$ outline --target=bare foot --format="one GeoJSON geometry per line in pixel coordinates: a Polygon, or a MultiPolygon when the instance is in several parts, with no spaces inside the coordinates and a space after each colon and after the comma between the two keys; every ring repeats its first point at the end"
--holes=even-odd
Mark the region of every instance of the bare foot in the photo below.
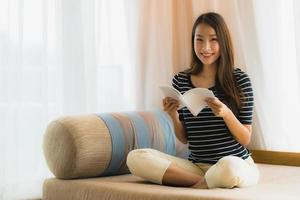
{"type": "Polygon", "coordinates": [[[200,178],[202,179],[195,184],[191,186],[192,188],[203,189],[208,189],[208,188],[205,178],[203,177],[204,178],[200,178]]]}

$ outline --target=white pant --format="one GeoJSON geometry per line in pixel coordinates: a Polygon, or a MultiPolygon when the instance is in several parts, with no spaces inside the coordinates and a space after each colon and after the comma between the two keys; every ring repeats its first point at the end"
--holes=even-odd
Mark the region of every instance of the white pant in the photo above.
{"type": "Polygon", "coordinates": [[[153,149],[137,149],[130,152],[127,157],[127,165],[129,169],[132,174],[143,178],[148,180],[154,183],[162,184],[163,176],[170,164],[172,163],[188,171],[205,177],[205,179],[209,188],[213,188],[220,187],[225,188],[240,187],[244,187],[251,186],[257,184],[259,177],[259,172],[254,162],[251,157],[250,157],[245,160],[235,156],[226,156],[219,160],[216,164],[212,165],[201,163],[197,163],[195,164],[188,160],[169,155],[153,149]]]}

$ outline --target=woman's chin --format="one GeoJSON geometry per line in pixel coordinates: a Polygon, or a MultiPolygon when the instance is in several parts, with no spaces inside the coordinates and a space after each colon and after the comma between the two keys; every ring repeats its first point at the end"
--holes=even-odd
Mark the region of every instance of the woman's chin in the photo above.
{"type": "Polygon", "coordinates": [[[205,65],[211,65],[215,63],[217,61],[213,60],[201,60],[201,62],[205,65]]]}

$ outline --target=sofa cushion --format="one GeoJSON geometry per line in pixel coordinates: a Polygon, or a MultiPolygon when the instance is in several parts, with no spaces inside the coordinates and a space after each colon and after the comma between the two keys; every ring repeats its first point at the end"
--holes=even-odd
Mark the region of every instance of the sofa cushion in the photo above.
{"type": "Polygon", "coordinates": [[[108,129],[103,121],[95,115],[84,115],[82,116],[62,117],[52,122],[48,125],[44,139],[43,148],[45,157],[49,168],[56,177],[66,179],[80,177],[90,177],[99,175],[106,169],[111,158],[111,140],[108,129]]]}
{"type": "Polygon", "coordinates": [[[129,171],[126,165],[126,159],[127,155],[131,150],[139,148],[153,148],[163,152],[181,157],[187,157],[187,146],[182,144],[176,139],[171,118],[165,112],[157,110],[158,111],[128,112],[95,114],[78,116],[72,116],[60,118],[50,123],[46,131],[44,138],[43,148],[45,157],[49,168],[56,177],[62,179],[83,178],[121,174],[129,173],[129,171]]]}
{"type": "Polygon", "coordinates": [[[222,189],[221,188],[211,189],[198,189],[179,187],[172,187],[153,184],[132,175],[123,175],[107,177],[72,180],[60,180],[55,178],[47,179],[44,184],[43,191],[43,200],[57,200],[61,199],[68,200],[99,200],[103,199],[108,200],[116,200],[120,199],[125,200],[137,200],[141,199],[146,200],[154,200],[165,199],[176,200],[183,199],[187,200],[216,199],[256,199],[299,199],[300,195],[299,184],[300,186],[300,167],[285,166],[279,165],[258,164],[261,176],[259,183],[255,186],[246,188],[222,189]]]}

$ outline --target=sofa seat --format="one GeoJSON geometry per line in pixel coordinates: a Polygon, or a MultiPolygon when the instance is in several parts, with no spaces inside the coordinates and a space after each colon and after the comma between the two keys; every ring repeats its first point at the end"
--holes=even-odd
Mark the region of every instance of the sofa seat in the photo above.
{"type": "Polygon", "coordinates": [[[152,184],[138,177],[129,174],[105,177],[82,179],[64,180],[53,178],[48,179],[44,182],[43,195],[43,200],[105,200],[151,200],[168,199],[173,200],[182,199],[186,200],[219,199],[265,199],[263,200],[270,199],[300,199],[300,167],[264,164],[257,164],[261,175],[258,185],[253,187],[245,188],[223,189],[219,188],[213,189],[199,189],[179,187],[174,187],[152,184]]]}

